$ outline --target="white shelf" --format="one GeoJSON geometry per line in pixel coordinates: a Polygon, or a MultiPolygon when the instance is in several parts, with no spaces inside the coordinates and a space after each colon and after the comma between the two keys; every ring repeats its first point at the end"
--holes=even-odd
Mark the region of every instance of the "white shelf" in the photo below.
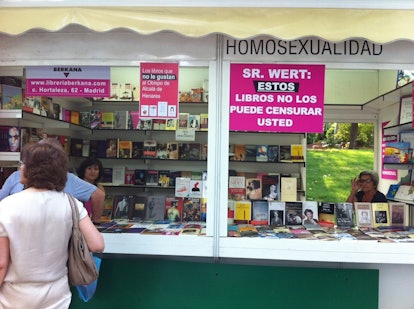
{"type": "Polygon", "coordinates": [[[105,241],[105,249],[104,253],[129,254],[152,255],[188,256],[205,257],[213,257],[213,237],[201,236],[170,236],[148,235],[121,233],[102,233],[105,241]]]}
{"type": "Polygon", "coordinates": [[[360,241],[356,240],[336,241],[307,240],[299,239],[290,240],[286,239],[244,238],[228,238],[220,238],[219,256],[223,258],[237,258],[256,259],[300,261],[325,262],[360,263],[401,264],[414,264],[414,243],[381,243],[374,241],[360,241]]]}
{"type": "Polygon", "coordinates": [[[18,162],[20,159],[20,152],[0,152],[0,161],[14,161],[18,162]]]}
{"type": "Polygon", "coordinates": [[[22,118],[22,110],[18,109],[20,110],[15,109],[17,110],[0,109],[0,118],[13,119],[18,119],[22,118]]]}

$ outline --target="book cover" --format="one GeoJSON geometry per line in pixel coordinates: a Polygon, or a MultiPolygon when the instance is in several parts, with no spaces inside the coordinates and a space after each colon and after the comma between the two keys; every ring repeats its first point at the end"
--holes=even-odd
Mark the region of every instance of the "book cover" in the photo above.
{"type": "Polygon", "coordinates": [[[241,237],[257,237],[259,236],[257,228],[254,225],[250,224],[239,224],[239,228],[238,226],[239,232],[241,237]]]}
{"type": "Polygon", "coordinates": [[[280,226],[285,225],[285,202],[275,201],[268,201],[268,210],[269,212],[268,217],[269,221],[268,224],[274,226],[280,226]]]}
{"type": "Polygon", "coordinates": [[[252,215],[251,222],[249,222],[253,225],[267,225],[269,220],[268,214],[269,216],[268,201],[266,200],[252,200],[252,215]]]}
{"type": "Polygon", "coordinates": [[[356,202],[354,203],[356,222],[357,226],[361,228],[369,228],[373,227],[371,203],[367,202],[356,202]]]}
{"type": "Polygon", "coordinates": [[[165,130],[172,131],[178,130],[177,129],[177,119],[173,118],[175,119],[167,119],[166,124],[165,130]]]}
{"type": "Polygon", "coordinates": [[[304,162],[304,152],[303,145],[299,144],[292,144],[290,145],[291,157],[291,161],[294,162],[304,162]]]}
{"type": "Polygon", "coordinates": [[[101,111],[99,110],[94,109],[89,111],[89,115],[90,119],[89,120],[90,128],[93,129],[98,129],[100,128],[101,118],[101,111]]]}
{"type": "Polygon", "coordinates": [[[134,185],[135,183],[135,169],[127,168],[126,166],[125,171],[125,177],[124,184],[129,185],[134,185]]]}
{"type": "Polygon", "coordinates": [[[144,143],[141,141],[133,141],[132,144],[132,152],[131,157],[137,159],[138,159],[142,158],[143,154],[143,147],[144,143]]]}
{"type": "Polygon", "coordinates": [[[197,131],[201,130],[200,129],[200,115],[196,115],[190,114],[189,117],[189,128],[191,128],[197,131]]]}
{"type": "Polygon", "coordinates": [[[155,130],[166,130],[166,119],[162,119],[158,118],[160,119],[153,119],[152,124],[152,129],[155,130]]]}
{"type": "Polygon", "coordinates": [[[244,176],[229,176],[228,194],[228,198],[231,200],[244,200],[246,199],[246,195],[245,178],[244,176]]]}
{"type": "Polygon", "coordinates": [[[115,195],[114,197],[113,212],[113,219],[128,219],[129,217],[132,196],[126,195],[115,195]]]}
{"type": "Polygon", "coordinates": [[[256,145],[256,161],[259,162],[268,162],[268,145],[256,145]]]}
{"type": "Polygon", "coordinates": [[[262,193],[263,199],[270,200],[280,200],[280,175],[276,174],[271,174],[273,175],[263,175],[262,178],[262,193]]]}
{"type": "Polygon", "coordinates": [[[268,162],[279,162],[279,145],[268,145],[268,162]]]}
{"type": "Polygon", "coordinates": [[[177,177],[181,177],[181,171],[170,170],[170,187],[175,187],[176,183],[176,179],[177,177]]]}
{"type": "Polygon", "coordinates": [[[117,155],[118,158],[132,158],[132,141],[128,140],[118,140],[117,151],[118,152],[117,155]]]}
{"type": "Polygon", "coordinates": [[[168,142],[167,145],[167,159],[174,160],[178,160],[179,156],[179,146],[177,142],[168,142]]]}
{"type": "Polygon", "coordinates": [[[146,177],[145,179],[146,174],[146,170],[142,169],[135,169],[135,178],[134,176],[135,183],[133,184],[140,186],[144,186],[146,182],[145,183],[146,177]]]}
{"type": "Polygon", "coordinates": [[[106,144],[105,157],[108,158],[116,158],[118,154],[118,139],[114,138],[111,138],[106,140],[106,144]]]}
{"type": "Polygon", "coordinates": [[[87,128],[90,128],[90,118],[89,111],[81,111],[80,114],[80,125],[87,128]]]}
{"type": "Polygon", "coordinates": [[[112,184],[113,180],[112,182],[113,169],[109,167],[105,167],[103,168],[102,179],[102,183],[107,184],[112,184]]]}
{"type": "Polygon", "coordinates": [[[177,130],[178,129],[188,129],[189,127],[189,113],[179,113],[178,122],[177,130]]]}
{"type": "Polygon", "coordinates": [[[256,147],[258,146],[251,144],[246,144],[245,147],[245,160],[243,161],[254,162],[256,161],[256,151],[257,153],[256,147]]]}
{"type": "Polygon", "coordinates": [[[143,196],[133,195],[130,200],[131,201],[131,205],[129,215],[129,219],[131,220],[138,221],[142,221],[145,219],[146,211],[147,197],[143,196]]]}
{"type": "Polygon", "coordinates": [[[412,186],[410,185],[400,185],[395,196],[395,200],[402,201],[410,203],[414,201],[414,191],[412,186]]]}
{"type": "Polygon", "coordinates": [[[90,155],[90,140],[86,139],[83,139],[82,142],[82,157],[89,157],[90,155]]]}
{"type": "Polygon", "coordinates": [[[192,223],[190,224],[185,224],[180,232],[179,236],[180,234],[181,236],[185,235],[194,235],[198,236],[201,232],[202,225],[196,223],[192,223]]]}
{"type": "Polygon", "coordinates": [[[201,202],[200,217],[200,221],[205,222],[207,221],[207,198],[203,197],[202,199],[201,197],[201,202]]]}
{"type": "Polygon", "coordinates": [[[208,131],[208,115],[207,113],[204,113],[200,114],[200,131],[208,131]]]}
{"type": "Polygon", "coordinates": [[[412,151],[410,149],[410,143],[406,142],[386,142],[384,152],[383,162],[386,163],[408,163],[409,160],[411,160],[411,155],[412,151]]]}
{"type": "Polygon", "coordinates": [[[157,142],[157,151],[156,158],[159,159],[168,159],[168,152],[167,147],[168,147],[167,143],[163,143],[157,142]]]}
{"type": "Polygon", "coordinates": [[[208,144],[202,144],[204,143],[200,144],[200,160],[203,160],[204,161],[208,159],[208,144]]]}
{"type": "Polygon", "coordinates": [[[101,111],[100,116],[101,123],[100,128],[101,129],[114,129],[114,127],[115,117],[114,112],[101,111]]]}
{"type": "Polygon", "coordinates": [[[0,129],[0,151],[5,152],[18,152],[20,151],[21,141],[21,132],[20,127],[12,126],[1,126],[0,129]]]}
{"type": "Polygon", "coordinates": [[[339,202],[335,203],[335,213],[336,227],[341,228],[353,228],[354,226],[354,218],[353,203],[343,202],[339,202]]]}
{"type": "Polygon", "coordinates": [[[100,220],[102,221],[100,222],[107,222],[111,221],[112,217],[113,208],[114,200],[114,196],[112,195],[106,194],[105,197],[103,209],[103,212],[100,220]]]}
{"type": "Polygon", "coordinates": [[[112,184],[115,185],[120,185],[124,184],[125,178],[125,167],[123,166],[115,166],[113,167],[112,168],[112,184]]]}
{"type": "Polygon", "coordinates": [[[119,129],[117,130],[125,129],[123,130],[128,129],[128,125],[129,111],[115,111],[114,114],[114,129],[119,129]]]}
{"type": "Polygon", "coordinates": [[[310,229],[321,228],[319,224],[318,213],[318,203],[315,201],[304,201],[302,203],[302,207],[303,221],[302,223],[305,228],[310,229]]]}
{"type": "Polygon", "coordinates": [[[391,184],[389,187],[388,191],[386,195],[387,199],[394,199],[398,190],[400,186],[400,184],[391,184]]]}
{"type": "Polygon", "coordinates": [[[280,186],[280,199],[283,201],[296,201],[297,199],[297,179],[294,177],[281,177],[280,180],[281,181],[280,186]]]}
{"type": "Polygon", "coordinates": [[[406,203],[398,202],[389,202],[389,206],[391,222],[391,226],[409,226],[409,207],[406,203]]]}
{"type": "Polygon", "coordinates": [[[176,178],[175,189],[175,196],[178,197],[188,197],[190,194],[190,186],[191,178],[185,177],[178,177],[176,178]]]}
{"type": "Polygon", "coordinates": [[[146,170],[145,175],[145,185],[148,186],[158,186],[159,176],[159,171],[157,170],[146,170]]]}
{"type": "Polygon", "coordinates": [[[98,140],[97,143],[97,158],[106,158],[106,153],[108,145],[108,141],[106,140],[98,140]]]}
{"type": "Polygon", "coordinates": [[[319,225],[323,227],[334,227],[335,223],[335,203],[327,202],[318,202],[318,211],[319,225]]]}
{"type": "Polygon", "coordinates": [[[279,145],[279,161],[282,162],[292,162],[291,153],[291,145],[279,145]]]}
{"type": "Polygon", "coordinates": [[[244,201],[236,201],[234,205],[235,208],[234,213],[234,223],[238,224],[249,223],[251,219],[251,201],[247,200],[242,200],[244,201]]]}
{"type": "Polygon", "coordinates": [[[258,178],[246,178],[246,197],[248,200],[261,199],[262,199],[262,180],[258,178]]]}
{"type": "Polygon", "coordinates": [[[159,174],[158,183],[160,187],[169,187],[170,185],[170,171],[168,170],[159,170],[159,174]]]}
{"type": "Polygon", "coordinates": [[[188,153],[189,157],[189,160],[194,160],[199,161],[200,159],[201,148],[201,144],[199,143],[189,143],[188,145],[189,149],[188,153]]]}
{"type": "Polygon", "coordinates": [[[200,198],[204,196],[203,193],[203,181],[201,180],[197,180],[191,179],[190,182],[190,186],[189,197],[194,198],[200,198]]]}
{"type": "Polygon", "coordinates": [[[4,109],[22,109],[23,102],[22,95],[22,88],[20,87],[12,86],[4,84],[0,84],[0,90],[1,108],[4,109]]]}
{"type": "Polygon", "coordinates": [[[245,161],[246,159],[246,145],[244,144],[234,144],[234,155],[233,160],[236,161],[245,161]]]}
{"type": "Polygon", "coordinates": [[[390,212],[388,203],[371,203],[372,212],[373,218],[373,224],[374,228],[377,227],[390,226],[391,223],[390,218],[390,212]]]}
{"type": "Polygon", "coordinates": [[[285,223],[287,226],[298,225],[302,225],[302,209],[303,207],[302,202],[298,202],[286,201],[285,204],[285,223]]]}
{"type": "Polygon", "coordinates": [[[156,158],[157,154],[157,141],[153,140],[145,140],[143,143],[143,158],[156,158]]]}
{"type": "Polygon", "coordinates": [[[164,215],[165,220],[169,220],[171,222],[181,222],[183,205],[183,200],[184,199],[175,197],[167,196],[165,199],[165,217],[164,215]]]}
{"type": "Polygon", "coordinates": [[[77,138],[73,138],[71,139],[70,150],[70,155],[76,157],[80,157],[82,156],[83,140],[84,139],[77,138]]]}
{"type": "Polygon", "coordinates": [[[201,199],[199,198],[190,197],[187,197],[183,198],[183,212],[182,221],[185,222],[197,221],[201,221],[201,199]]]}
{"type": "Polygon", "coordinates": [[[139,111],[130,111],[129,113],[129,117],[131,120],[131,124],[133,126],[128,129],[139,130],[140,126],[140,118],[139,111]]]}
{"type": "Polygon", "coordinates": [[[144,131],[152,130],[153,119],[152,121],[152,119],[148,119],[140,118],[139,121],[139,130],[146,130],[144,131]]]}

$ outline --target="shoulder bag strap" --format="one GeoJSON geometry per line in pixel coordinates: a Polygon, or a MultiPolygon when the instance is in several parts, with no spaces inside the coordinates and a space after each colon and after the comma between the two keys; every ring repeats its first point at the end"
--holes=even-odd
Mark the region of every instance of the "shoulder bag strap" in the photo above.
{"type": "Polygon", "coordinates": [[[72,195],[67,193],[66,193],[68,197],[69,201],[72,211],[73,229],[78,229],[79,227],[79,219],[80,221],[79,214],[75,201],[72,195]]]}

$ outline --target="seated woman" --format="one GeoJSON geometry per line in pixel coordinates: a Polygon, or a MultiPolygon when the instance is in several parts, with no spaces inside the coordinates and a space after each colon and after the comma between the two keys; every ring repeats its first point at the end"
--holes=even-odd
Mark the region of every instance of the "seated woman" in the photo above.
{"type": "MultiPolygon", "coordinates": [[[[103,166],[100,160],[95,158],[86,158],[80,165],[77,172],[78,177],[94,185],[105,193],[105,189],[98,181],[102,178],[103,172],[103,166]]],[[[89,201],[85,202],[84,205],[88,212],[88,215],[91,216],[92,212],[92,207],[90,199],[89,201]]]]}
{"type": "Polygon", "coordinates": [[[381,192],[377,190],[378,183],[379,181],[379,177],[377,173],[373,171],[366,170],[361,172],[359,176],[351,180],[351,191],[348,197],[346,202],[368,202],[372,203],[377,202],[387,202],[386,196],[381,192]]]}

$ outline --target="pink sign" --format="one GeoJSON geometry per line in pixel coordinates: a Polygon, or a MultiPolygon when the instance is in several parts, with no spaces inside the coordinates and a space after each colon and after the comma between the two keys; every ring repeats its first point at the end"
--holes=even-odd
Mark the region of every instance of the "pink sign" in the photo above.
{"type": "Polygon", "coordinates": [[[177,118],[178,114],[178,83],[179,63],[141,63],[140,70],[141,80],[140,103],[140,117],[145,118],[177,118]]]}
{"type": "Polygon", "coordinates": [[[57,97],[61,96],[68,97],[100,97],[98,98],[110,97],[110,67],[88,66],[37,66],[35,67],[27,67],[26,72],[26,96],[42,96],[57,97]]]}
{"type": "Polygon", "coordinates": [[[231,64],[230,89],[230,131],[290,132],[295,133],[323,133],[324,113],[324,89],[325,65],[263,64],[231,64]]]}
{"type": "Polygon", "coordinates": [[[384,135],[384,127],[389,123],[388,121],[382,123],[382,145],[381,147],[382,151],[382,155],[381,162],[383,167],[382,169],[381,178],[384,179],[394,180],[398,180],[398,170],[394,169],[388,169],[384,168],[384,159],[386,142],[394,142],[398,141],[398,136],[396,135],[384,135]]]}

